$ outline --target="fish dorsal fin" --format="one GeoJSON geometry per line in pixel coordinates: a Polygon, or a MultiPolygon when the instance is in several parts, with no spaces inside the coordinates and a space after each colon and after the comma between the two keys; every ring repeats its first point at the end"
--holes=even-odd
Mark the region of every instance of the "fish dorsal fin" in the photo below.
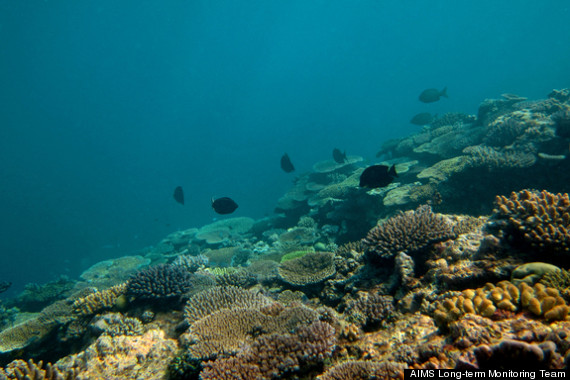
{"type": "Polygon", "coordinates": [[[398,177],[398,175],[395,168],[395,164],[391,166],[389,170],[388,174],[395,177],[398,177]]]}

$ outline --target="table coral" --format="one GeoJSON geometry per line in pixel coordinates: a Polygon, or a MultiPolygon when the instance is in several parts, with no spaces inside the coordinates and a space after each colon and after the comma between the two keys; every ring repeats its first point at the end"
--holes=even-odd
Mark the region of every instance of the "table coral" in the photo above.
{"type": "Polygon", "coordinates": [[[319,283],[335,275],[334,254],[330,252],[309,252],[303,256],[282,262],[279,266],[279,274],[282,279],[289,284],[293,285],[302,286],[319,283]]]}

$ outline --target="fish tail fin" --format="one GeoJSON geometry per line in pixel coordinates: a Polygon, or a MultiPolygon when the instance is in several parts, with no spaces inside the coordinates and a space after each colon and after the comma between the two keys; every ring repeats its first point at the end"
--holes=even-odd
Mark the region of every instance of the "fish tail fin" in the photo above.
{"type": "Polygon", "coordinates": [[[395,168],[395,163],[389,170],[388,174],[394,177],[398,177],[398,175],[395,168]]]}
{"type": "Polygon", "coordinates": [[[447,87],[448,86],[444,87],[440,94],[440,96],[442,96],[448,98],[447,91],[447,87]]]}

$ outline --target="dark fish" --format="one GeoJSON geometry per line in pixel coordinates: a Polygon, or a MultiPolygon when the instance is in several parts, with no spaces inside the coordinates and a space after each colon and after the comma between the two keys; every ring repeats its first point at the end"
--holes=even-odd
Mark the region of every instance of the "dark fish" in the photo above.
{"type": "Polygon", "coordinates": [[[419,98],[420,101],[426,103],[430,103],[438,101],[442,96],[447,98],[448,97],[447,92],[447,88],[446,86],[443,90],[439,91],[438,89],[434,89],[434,88],[424,90],[420,95],[419,98]]]}
{"type": "Polygon", "coordinates": [[[425,112],[421,113],[419,113],[414,116],[410,121],[411,124],[418,125],[425,125],[429,124],[434,120],[434,116],[432,116],[432,114],[425,112]]]}
{"type": "Polygon", "coordinates": [[[333,157],[334,161],[340,164],[344,163],[347,161],[346,154],[346,150],[344,153],[339,150],[340,149],[335,148],[333,151],[333,157]]]}
{"type": "Polygon", "coordinates": [[[1,282],[0,283],[0,293],[5,292],[12,284],[11,282],[7,282],[3,281],[1,282]]]}
{"type": "Polygon", "coordinates": [[[295,169],[287,153],[285,153],[281,158],[281,168],[287,173],[289,173],[295,170],[295,169]]]}
{"type": "Polygon", "coordinates": [[[391,183],[398,176],[395,169],[395,164],[390,167],[385,165],[374,165],[369,167],[364,170],[360,177],[360,187],[375,188],[385,187],[391,183]]]}
{"type": "Polygon", "coordinates": [[[212,198],[212,207],[216,213],[221,214],[230,214],[234,212],[238,207],[237,203],[230,198],[228,197],[223,197],[216,199],[212,198]]]}
{"type": "Polygon", "coordinates": [[[183,190],[181,186],[179,186],[175,188],[173,196],[176,202],[180,203],[180,204],[184,205],[184,194],[183,190]]]}

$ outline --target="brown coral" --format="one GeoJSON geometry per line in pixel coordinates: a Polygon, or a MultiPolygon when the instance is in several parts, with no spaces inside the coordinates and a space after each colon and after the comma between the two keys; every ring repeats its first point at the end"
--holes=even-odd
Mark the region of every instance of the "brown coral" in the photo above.
{"type": "Polygon", "coordinates": [[[518,246],[529,246],[535,249],[557,253],[570,251],[570,200],[568,194],[554,194],[544,190],[540,192],[536,191],[523,190],[511,193],[510,197],[496,196],[495,220],[505,222],[507,225],[503,232],[518,246]]]}
{"type": "Polygon", "coordinates": [[[84,297],[76,299],[73,304],[73,312],[77,315],[84,316],[93,315],[104,310],[109,310],[115,307],[120,302],[120,298],[125,296],[127,283],[123,283],[104,290],[94,292],[84,297]]]}
{"type": "Polygon", "coordinates": [[[282,262],[279,267],[279,275],[284,281],[292,285],[302,286],[319,283],[333,276],[336,271],[334,261],[334,254],[330,252],[309,252],[303,256],[282,262]]]}
{"type": "Polygon", "coordinates": [[[215,287],[199,293],[192,297],[187,303],[184,310],[186,321],[190,324],[218,310],[226,308],[242,308],[257,309],[269,305],[273,302],[268,298],[258,293],[233,286],[226,287],[215,287]]]}
{"type": "Polygon", "coordinates": [[[451,297],[439,302],[434,313],[434,318],[439,324],[444,326],[453,321],[460,319],[466,313],[477,314],[488,318],[494,316],[496,312],[516,312],[522,310],[528,311],[534,315],[543,318],[547,321],[558,321],[565,320],[570,311],[570,307],[555,288],[547,288],[541,284],[536,284],[532,287],[523,282],[517,286],[508,281],[501,281],[496,286],[490,283],[481,288],[464,290],[461,295],[451,297]]]}
{"type": "Polygon", "coordinates": [[[0,368],[0,379],[13,380],[18,380],[22,379],[29,380],[61,380],[73,378],[71,373],[67,373],[64,371],[58,371],[51,363],[47,363],[44,368],[42,360],[36,363],[31,359],[26,362],[26,361],[18,359],[13,361],[7,365],[5,369],[0,368]]]}
{"type": "Polygon", "coordinates": [[[454,236],[452,225],[446,217],[432,212],[431,207],[427,205],[422,205],[414,211],[408,211],[395,216],[378,225],[371,230],[363,241],[367,248],[367,252],[374,257],[388,258],[393,257],[400,252],[404,252],[411,255],[428,247],[433,244],[450,238],[454,236]]]}

